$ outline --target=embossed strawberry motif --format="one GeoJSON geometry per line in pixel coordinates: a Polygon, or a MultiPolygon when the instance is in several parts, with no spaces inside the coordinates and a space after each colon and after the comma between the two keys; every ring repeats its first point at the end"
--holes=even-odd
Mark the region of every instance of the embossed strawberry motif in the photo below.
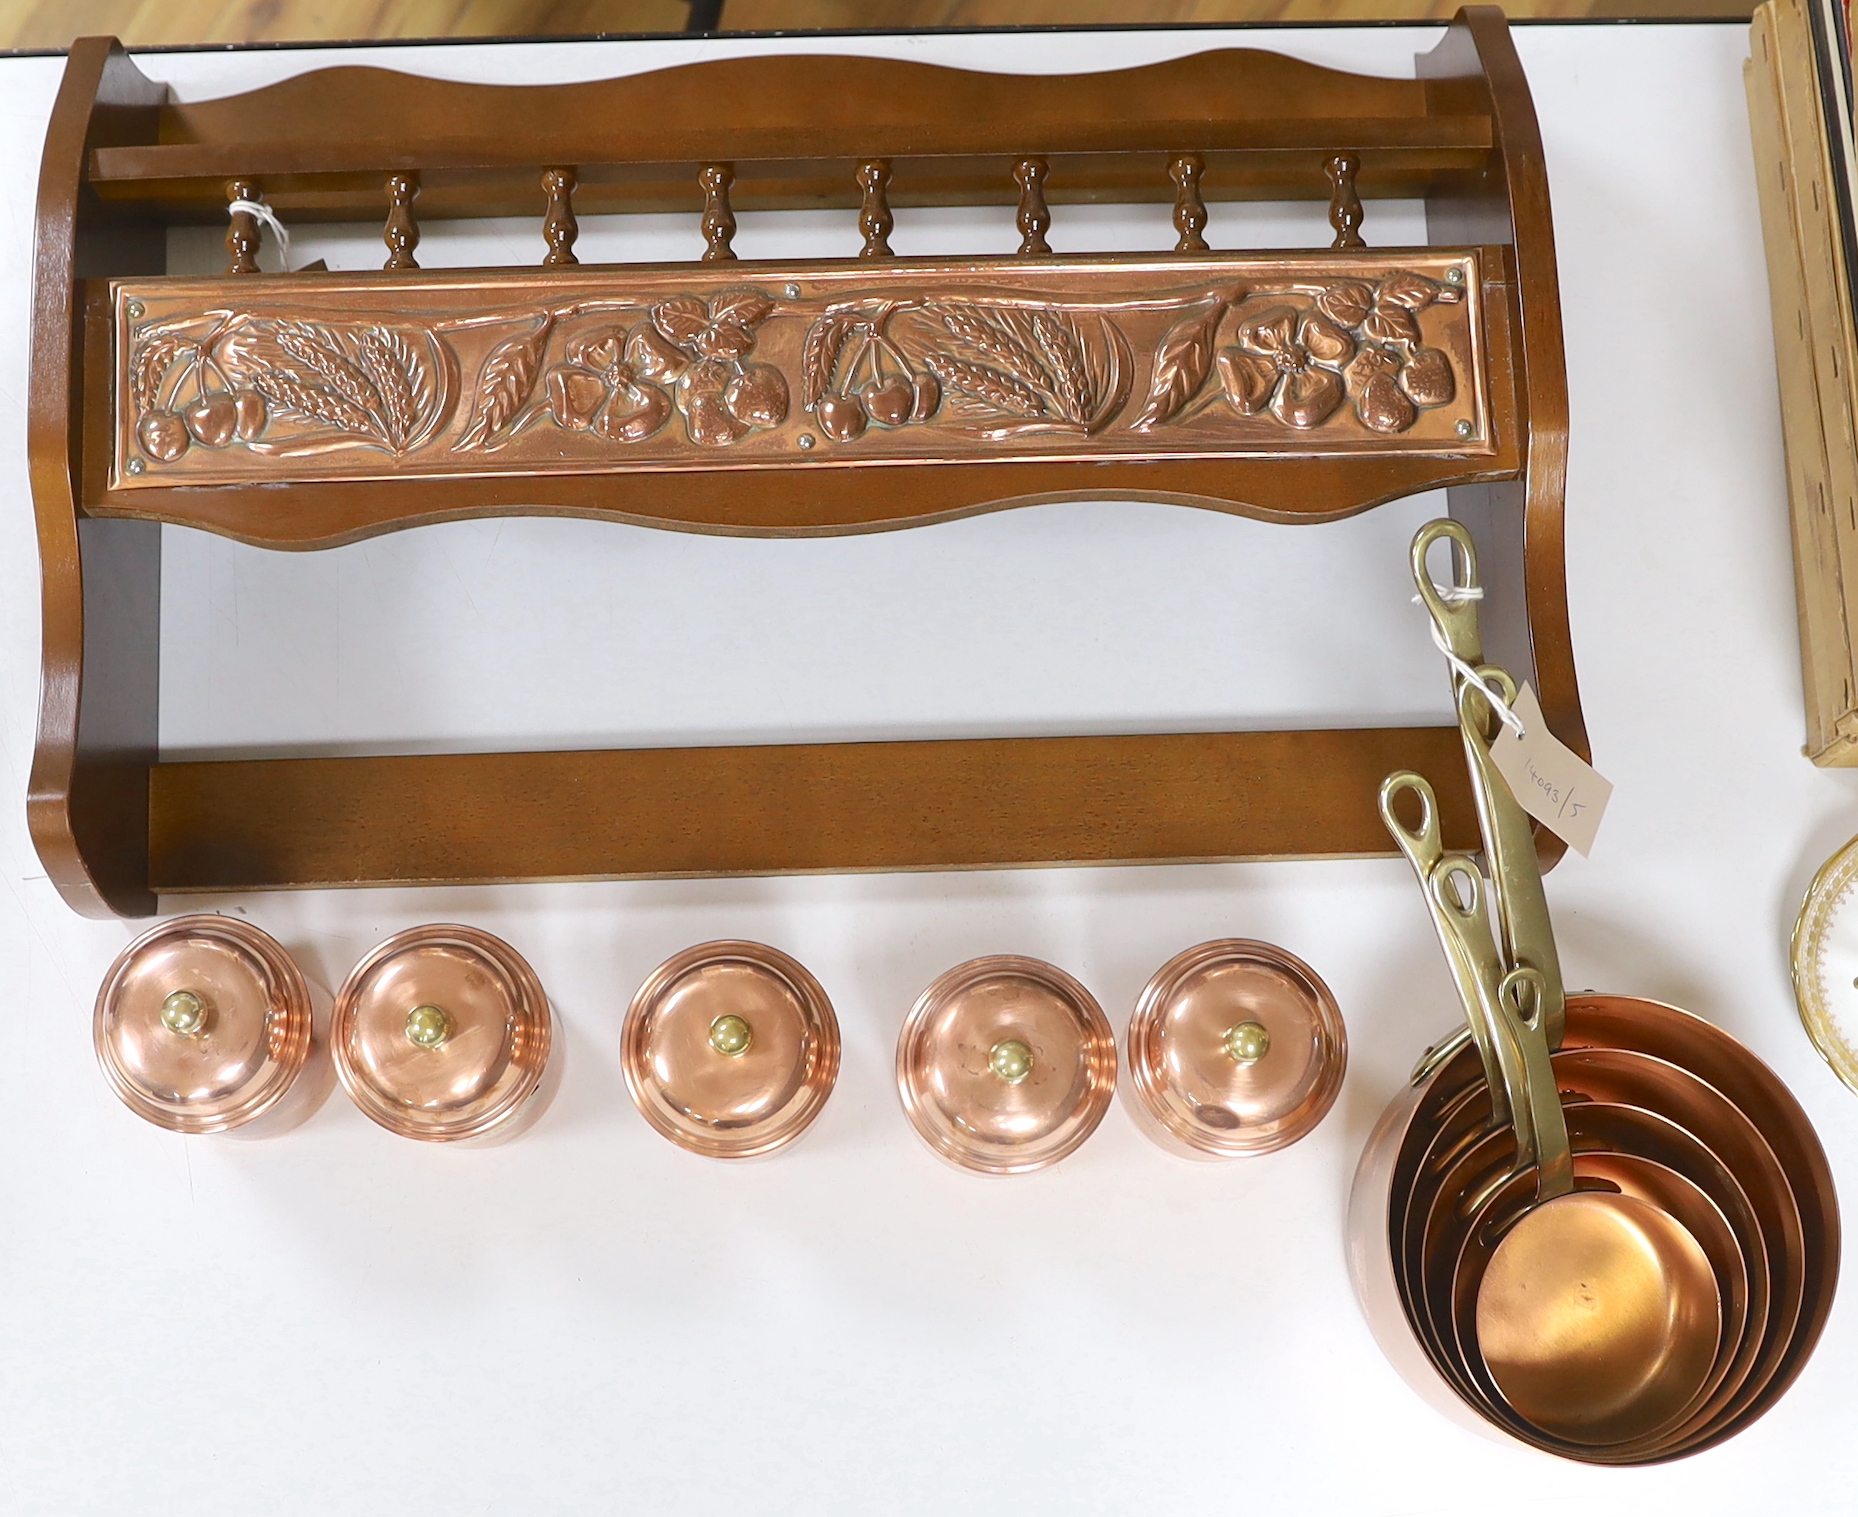
{"type": "Polygon", "coordinates": [[[549,369],[545,382],[548,409],[557,425],[566,430],[587,431],[611,441],[640,442],[657,432],[670,417],[672,405],[664,390],[642,377],[627,357],[628,337],[622,328],[606,327],[578,335],[566,344],[564,362],[549,369]]]}
{"type": "Polygon", "coordinates": [[[628,355],[650,376],[675,385],[676,407],[683,414],[690,439],[702,446],[726,446],[740,441],[754,431],[778,426],[787,419],[791,399],[784,375],[773,365],[745,362],[754,349],[756,328],[774,309],[773,299],[754,289],[724,291],[708,303],[694,295],[675,296],[652,307],[650,327],[642,327],[628,344],[628,355]]]}
{"type": "Polygon", "coordinates": [[[1301,430],[1323,425],[1351,397],[1360,423],[1374,432],[1397,433],[1413,427],[1421,409],[1447,405],[1456,397],[1456,377],[1448,354],[1425,344],[1417,314],[1436,302],[1459,300],[1459,291],[1408,270],[1394,270],[1375,283],[1344,279],[1319,290],[1306,310],[1277,305],[1239,321],[1236,346],[1219,353],[1217,365],[1228,400],[1241,415],[1255,415],[1268,408],[1281,422],[1301,430]]]}
{"type": "Polygon", "coordinates": [[[1300,313],[1288,306],[1277,306],[1241,322],[1237,330],[1238,346],[1219,353],[1218,368],[1229,400],[1241,415],[1254,415],[1268,407],[1285,424],[1302,430],[1318,426],[1337,410],[1346,393],[1340,371],[1354,353],[1356,344],[1348,332],[1316,308],[1300,313]]]}

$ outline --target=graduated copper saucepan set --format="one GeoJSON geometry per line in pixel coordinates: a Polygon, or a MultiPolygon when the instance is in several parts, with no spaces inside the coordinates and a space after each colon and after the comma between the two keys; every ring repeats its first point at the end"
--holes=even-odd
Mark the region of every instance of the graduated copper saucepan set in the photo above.
{"type": "MultiPolygon", "coordinates": [[[[312,1053],[318,1039],[307,982],[287,952],[265,932],[235,917],[195,915],[164,922],[127,947],[103,981],[94,1015],[95,1048],[111,1086],[139,1116],[180,1133],[272,1132],[301,1120],[315,1104],[312,1053]]],[[[449,924],[418,927],[385,940],[360,961],[336,995],[326,1034],[337,1079],[366,1116],[398,1135],[438,1142],[498,1142],[525,1128],[545,1108],[557,1069],[549,1002],[534,972],[511,946],[478,929],[449,924]]],[[[1146,1133],[1174,1152],[1204,1160],[1270,1152],[1310,1132],[1334,1103],[1346,1066],[1346,1033],[1333,995],[1304,962],[1270,944],[1232,938],[1198,945],[1168,961],[1143,990],[1128,1024],[1126,1103],[1146,1133]]],[[[1047,1167],[1075,1151],[1098,1127],[1118,1086],[1115,1036],[1096,998],[1070,974],[1036,959],[1003,955],[970,960],[935,979],[905,1017],[897,1047],[897,1086],[908,1120],[933,1153],[970,1172],[1011,1175],[1047,1167]]],[[[804,1134],[825,1105],[840,1072],[840,1027],[819,980],[791,956],[759,943],[726,940],[691,947],[658,966],[638,989],[624,1018],[619,1061],[631,1099],[654,1130],[692,1153],[729,1161],[771,1154],[804,1134]]]]}
{"type": "Polygon", "coordinates": [[[1443,851],[1432,787],[1410,771],[1390,775],[1380,791],[1382,817],[1419,878],[1467,1025],[1426,1054],[1369,1139],[1350,1195],[1351,1270],[1364,1309],[1382,1349],[1419,1393],[1461,1422],[1563,1457],[1599,1464],[1645,1464],[1687,1455],[1731,1437],[1773,1405],[1806,1362],[1830,1310],[1840,1252],[1837,1206],[1826,1158],[1803,1111],[1774,1074],[1731,1036],[1681,1010],[1631,996],[1565,992],[1528,818],[1490,759],[1499,702],[1516,695],[1507,673],[1481,663],[1475,548],[1462,526],[1441,520],[1420,530],[1411,565],[1440,642],[1458,660],[1453,685],[1482,835],[1482,864],[1443,851]],[[1428,554],[1441,541],[1452,545],[1453,583],[1441,590],[1430,574],[1428,554]]]}

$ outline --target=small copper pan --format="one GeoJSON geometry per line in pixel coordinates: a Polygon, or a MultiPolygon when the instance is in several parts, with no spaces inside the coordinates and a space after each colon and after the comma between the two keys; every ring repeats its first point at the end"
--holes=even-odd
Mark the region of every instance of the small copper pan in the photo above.
{"type": "Polygon", "coordinates": [[[101,1068],[116,1095],[142,1119],[175,1132],[198,1134],[238,1131],[244,1136],[272,1136],[302,1121],[328,1090],[327,1080],[303,1079],[315,1043],[310,992],[296,963],[275,939],[247,922],[227,916],[198,914],[162,921],[127,946],[106,973],[95,1004],[92,1036],[101,1068]]]}
{"type": "Polygon", "coordinates": [[[1575,1148],[1575,1172],[1584,1189],[1606,1189],[1654,1202],[1668,1193],[1679,1210],[1673,1213],[1702,1246],[1718,1284],[1723,1319],[1709,1363],[1699,1367],[1693,1393],[1669,1405],[1663,1417],[1637,1437],[1554,1437],[1514,1416],[1487,1366],[1478,1344],[1476,1324],[1479,1280],[1504,1230],[1533,1201],[1533,1175],[1510,1172],[1505,1133],[1487,1140],[1484,1157],[1467,1156],[1464,1176],[1447,1181],[1437,1211],[1434,1238],[1426,1263],[1423,1309],[1443,1350],[1440,1364],[1459,1391],[1519,1438],[1549,1451],[1594,1462],[1632,1463],[1654,1455],[1702,1411],[1735,1368],[1749,1339],[1747,1257],[1762,1258],[1759,1229],[1747,1237],[1729,1228],[1728,1214],[1753,1222],[1746,1197],[1728,1169],[1686,1131],[1652,1112],[1595,1102],[1577,1102],[1566,1106],[1567,1125],[1575,1148]],[[1469,1218],[1451,1198],[1488,1196],[1469,1218]],[[1639,1178],[1631,1188],[1616,1183],[1621,1171],[1639,1178]],[[1725,1246],[1734,1262],[1719,1258],[1725,1246]]]}
{"type": "Polygon", "coordinates": [[[409,929],[382,942],[356,965],[336,997],[331,1038],[339,1080],[365,1116],[398,1135],[430,1142],[501,1142],[522,1132],[541,1115],[556,1087],[551,1071],[552,1019],[543,987],[525,960],[500,938],[466,925],[438,924],[409,929]]]}
{"type": "Polygon", "coordinates": [[[834,1087],[840,1063],[840,1031],[833,1009],[820,983],[792,957],[759,943],[727,941],[699,945],[676,955],[654,970],[634,997],[622,1030],[621,1068],[634,1104],[654,1129],[683,1148],[710,1158],[741,1159],[769,1154],[795,1141],[817,1117],[834,1087]]]}
{"type": "Polygon", "coordinates": [[[1069,974],[1036,959],[1004,955],[973,960],[944,973],[922,993],[903,1025],[897,1049],[897,1086],[909,1121],[934,1153],[961,1168],[983,1174],[1017,1174],[1044,1168],[1069,1155],[1096,1130],[1113,1096],[1116,1072],[1114,1036],[1095,998],[1069,974]]]}
{"type": "MultiPolygon", "coordinates": [[[[1759,1386],[1772,1362],[1754,1363],[1763,1342],[1763,1323],[1770,1355],[1785,1347],[1797,1316],[1800,1285],[1801,1232],[1786,1178],[1763,1141],[1743,1115],[1712,1088],[1665,1061],[1625,1050],[1568,1048],[1553,1057],[1556,1079],[1565,1099],[1636,1105],[1659,1113],[1690,1132],[1710,1134],[1708,1165],[1723,1168],[1736,1180],[1734,1197],[1716,1196],[1729,1211],[1738,1236],[1749,1241],[1755,1331],[1723,1392],[1725,1402],[1753,1369],[1759,1386]],[[1768,1311],[1769,1257],[1779,1271],[1775,1311],[1768,1311]],[[1740,1212],[1745,1196],[1758,1197],[1763,1224],[1740,1212]]],[[[1426,1244],[1418,1232],[1442,1185],[1450,1191],[1449,1164],[1487,1131],[1488,1101],[1475,1086],[1439,1119],[1435,1137],[1408,1193],[1400,1263],[1402,1287],[1408,1301],[1418,1301],[1423,1289],[1410,1277],[1416,1259],[1425,1257],[1426,1244]]],[[[1423,1312],[1414,1325],[1435,1351],[1445,1353],[1423,1312]]]]}

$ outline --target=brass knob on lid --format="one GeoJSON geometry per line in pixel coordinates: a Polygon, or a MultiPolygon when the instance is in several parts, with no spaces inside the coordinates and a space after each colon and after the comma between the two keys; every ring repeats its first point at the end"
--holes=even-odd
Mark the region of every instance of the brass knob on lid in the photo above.
{"type": "Polygon", "coordinates": [[[519,1131],[547,1105],[543,1085],[553,1046],[552,1020],[545,992],[531,967],[508,943],[479,929],[455,924],[434,924],[403,931],[380,944],[357,964],[338,993],[331,1023],[331,1042],[340,1083],[367,1117],[398,1135],[434,1142],[500,1139],[519,1131]]]}
{"type": "Polygon", "coordinates": [[[1332,994],[1309,966],[1273,944],[1230,938],[1199,945],[1176,956],[1158,970],[1139,999],[1125,1038],[1130,1079],[1125,1088],[1126,1103],[1145,1133],[1166,1148],[1193,1158],[1218,1158],[1270,1152],[1297,1140],[1320,1122],[1337,1097],[1346,1065],[1346,1033],[1332,994]]]}
{"type": "Polygon", "coordinates": [[[990,1051],[989,1062],[992,1072],[999,1078],[1009,1084],[1019,1084],[1030,1076],[1033,1066],[1032,1050],[1023,1042],[1017,1039],[1006,1039],[995,1044],[990,1051]]]}
{"type": "Polygon", "coordinates": [[[753,1030],[749,1023],[739,1015],[725,1014],[716,1018],[711,1024],[709,1032],[709,1043],[716,1052],[727,1057],[736,1058],[746,1054],[753,1040],[753,1030]]]}
{"type": "Polygon", "coordinates": [[[407,1014],[406,1035],[409,1041],[422,1048],[435,1049],[444,1044],[452,1030],[452,1020],[444,1009],[436,1005],[426,1003],[415,1007],[407,1014]]]}
{"type": "Polygon", "coordinates": [[[621,1069],[635,1106],[655,1130],[684,1149],[712,1159],[742,1159],[770,1153],[798,1138],[820,1113],[836,1081],[840,1059],[840,1030],[830,1002],[815,976],[793,958],[769,946],[740,940],[700,944],[672,957],[649,974],[628,1008],[621,1039],[621,1069]]]}
{"type": "Polygon", "coordinates": [[[197,1036],[205,1030],[208,1017],[206,1004],[198,994],[190,990],[182,989],[171,993],[161,1002],[160,1017],[163,1025],[178,1036],[189,1037],[197,1036]]]}
{"type": "Polygon", "coordinates": [[[277,1108],[309,1062],[312,1046],[312,1011],[307,984],[287,952],[270,935],[236,918],[200,913],[161,922],[130,944],[111,966],[99,990],[93,1020],[93,1041],[104,1075],[119,1098],[145,1120],[172,1131],[201,1134],[238,1128],[277,1108]]]}
{"type": "Polygon", "coordinates": [[[1249,1020],[1236,1024],[1228,1029],[1222,1042],[1225,1052],[1236,1064],[1251,1065],[1263,1058],[1270,1048],[1270,1034],[1262,1024],[1249,1020]]]}

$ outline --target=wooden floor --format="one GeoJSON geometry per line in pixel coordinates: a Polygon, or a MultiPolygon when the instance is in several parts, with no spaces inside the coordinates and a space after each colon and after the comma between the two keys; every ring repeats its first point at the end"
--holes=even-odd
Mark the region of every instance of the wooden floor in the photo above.
{"type": "MultiPolygon", "coordinates": [[[[215,43],[578,35],[685,30],[692,12],[687,0],[0,0],[0,49],[63,49],[77,36],[112,33],[134,47],[215,43]]],[[[941,27],[1446,19],[1460,0],[721,0],[719,31],[818,29],[920,30],[941,27]]],[[[1512,17],[1748,17],[1754,0],[1509,0],[1512,17]]]]}

